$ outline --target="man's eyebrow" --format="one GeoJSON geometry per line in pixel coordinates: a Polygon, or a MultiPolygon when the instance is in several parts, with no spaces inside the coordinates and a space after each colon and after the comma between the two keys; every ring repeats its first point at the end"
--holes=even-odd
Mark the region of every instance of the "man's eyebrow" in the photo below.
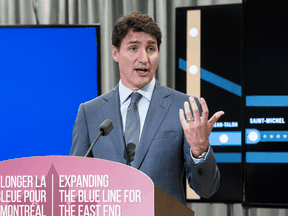
{"type": "Polygon", "coordinates": [[[140,44],[142,42],[136,41],[130,41],[129,44],[140,44]]]}
{"type": "Polygon", "coordinates": [[[156,44],[156,42],[154,41],[149,41],[146,43],[151,44],[156,44]]]}
{"type": "MultiPolygon", "coordinates": [[[[127,44],[141,44],[141,42],[137,41],[131,41],[127,44]]],[[[151,40],[146,42],[149,44],[156,44],[156,42],[151,40]]]]}

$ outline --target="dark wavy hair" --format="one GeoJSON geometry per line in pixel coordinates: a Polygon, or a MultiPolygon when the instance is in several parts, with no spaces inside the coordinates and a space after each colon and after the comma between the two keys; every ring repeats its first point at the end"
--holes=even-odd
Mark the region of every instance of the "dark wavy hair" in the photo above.
{"type": "Polygon", "coordinates": [[[144,32],[149,34],[156,38],[158,50],[160,50],[160,49],[162,34],[161,30],[153,20],[152,18],[147,15],[144,15],[140,13],[133,13],[129,15],[128,16],[122,17],[117,21],[114,27],[112,34],[112,45],[116,47],[118,51],[119,50],[123,39],[124,39],[130,29],[134,32],[144,32]]]}

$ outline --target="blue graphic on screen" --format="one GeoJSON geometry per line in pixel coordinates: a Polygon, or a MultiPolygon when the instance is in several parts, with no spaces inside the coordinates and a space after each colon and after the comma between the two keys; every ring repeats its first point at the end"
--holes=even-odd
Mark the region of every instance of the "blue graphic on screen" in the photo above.
{"type": "MultiPolygon", "coordinates": [[[[201,79],[202,79],[210,83],[223,89],[240,97],[241,97],[242,93],[242,89],[241,86],[228,80],[213,73],[202,68],[201,69],[201,79]]],[[[186,71],[186,61],[180,58],[179,59],[179,68],[184,71],[186,71]]]]}
{"type": "Polygon", "coordinates": [[[217,163],[240,163],[242,162],[242,158],[240,157],[242,157],[241,153],[214,153],[214,154],[216,158],[217,163]]]}
{"type": "Polygon", "coordinates": [[[245,130],[246,144],[256,144],[260,142],[288,142],[288,131],[260,131],[256,129],[247,129],[245,130]]]}
{"type": "Polygon", "coordinates": [[[246,152],[246,163],[283,163],[288,163],[288,153],[286,152],[246,152]]]}
{"type": "MultiPolygon", "coordinates": [[[[259,130],[254,128],[252,129],[245,129],[245,143],[249,145],[253,144],[257,144],[260,142],[288,142],[288,130],[259,130]]],[[[271,108],[288,107],[288,95],[254,95],[252,96],[246,96],[246,107],[254,108],[255,107],[259,108],[260,107],[271,108]]],[[[285,125],[285,117],[265,117],[257,118],[249,118],[249,124],[257,126],[262,125],[268,125],[271,127],[279,125],[285,125]]],[[[273,111],[276,113],[278,112],[273,111]]]]}
{"type": "Polygon", "coordinates": [[[1,117],[1,146],[0,161],[4,160],[32,156],[57,155],[69,155],[72,141],[72,131],[80,103],[82,103],[97,97],[97,55],[96,28],[77,28],[0,28],[0,57],[1,61],[0,68],[0,78],[1,104],[0,109],[1,117]]]}
{"type": "Polygon", "coordinates": [[[209,141],[212,146],[241,146],[242,144],[242,135],[241,131],[218,131],[216,132],[212,131],[209,137],[209,141]]]}
{"type": "Polygon", "coordinates": [[[255,96],[246,96],[246,106],[249,107],[288,107],[288,96],[280,95],[262,95],[259,95],[255,96]]]}

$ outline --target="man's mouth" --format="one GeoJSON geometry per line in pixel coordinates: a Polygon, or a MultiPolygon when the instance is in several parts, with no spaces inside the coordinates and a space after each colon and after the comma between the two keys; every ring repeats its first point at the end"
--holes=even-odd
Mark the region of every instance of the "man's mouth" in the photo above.
{"type": "Polygon", "coordinates": [[[147,74],[149,70],[146,68],[137,68],[135,69],[138,75],[141,76],[146,76],[146,74],[147,74]]]}
{"type": "Polygon", "coordinates": [[[149,70],[146,68],[136,68],[135,70],[138,72],[147,72],[149,70]]]}

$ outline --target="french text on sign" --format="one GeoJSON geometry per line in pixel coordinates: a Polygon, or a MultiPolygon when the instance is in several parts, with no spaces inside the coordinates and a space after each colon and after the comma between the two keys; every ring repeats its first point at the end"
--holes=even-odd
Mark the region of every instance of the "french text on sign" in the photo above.
{"type": "MultiPolygon", "coordinates": [[[[33,180],[33,176],[29,175],[22,175],[12,176],[6,175],[8,176],[0,176],[0,188],[30,188],[34,187],[33,180]]],[[[40,182],[37,175],[34,177],[35,181],[35,187],[46,187],[46,185],[45,176],[42,175],[40,182]]]]}
{"type": "Polygon", "coordinates": [[[27,202],[28,201],[32,203],[37,202],[37,203],[40,202],[46,202],[46,191],[44,190],[24,190],[24,202],[27,202]]]}
{"type": "Polygon", "coordinates": [[[280,117],[281,118],[276,117],[278,118],[250,118],[249,121],[250,124],[285,124],[285,119],[280,117]]]}
{"type": "Polygon", "coordinates": [[[33,187],[33,177],[28,175],[22,175],[24,176],[18,175],[20,176],[0,176],[0,187],[3,188],[20,188],[33,187]]]}
{"type": "Polygon", "coordinates": [[[11,202],[21,202],[21,190],[7,190],[5,191],[1,190],[0,193],[0,202],[3,203],[8,202],[6,203],[11,202]]]}
{"type": "Polygon", "coordinates": [[[0,205],[0,216],[13,216],[11,215],[20,216],[46,216],[44,213],[44,206],[42,205],[35,205],[31,204],[33,205],[0,205]]]}

